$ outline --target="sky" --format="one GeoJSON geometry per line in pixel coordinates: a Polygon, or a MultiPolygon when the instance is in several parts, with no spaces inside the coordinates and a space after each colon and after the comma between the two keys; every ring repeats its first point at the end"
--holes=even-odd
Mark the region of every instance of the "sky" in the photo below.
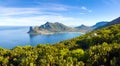
{"type": "Polygon", "coordinates": [[[0,0],[0,26],[33,26],[38,26],[47,22],[59,22],[69,26],[78,26],[82,24],[89,26],[91,26],[98,22],[103,21],[110,21],[116,18],[120,17],[120,0],[0,0]]]}

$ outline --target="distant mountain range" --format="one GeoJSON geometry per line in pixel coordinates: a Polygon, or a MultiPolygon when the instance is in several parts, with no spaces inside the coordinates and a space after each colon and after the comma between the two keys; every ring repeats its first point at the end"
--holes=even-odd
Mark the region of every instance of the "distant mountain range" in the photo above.
{"type": "Polygon", "coordinates": [[[48,22],[43,25],[34,27],[30,27],[30,29],[28,33],[33,34],[48,34],[58,32],[78,32],[85,33],[93,30],[98,29],[109,26],[116,24],[120,24],[120,17],[117,18],[109,22],[105,21],[99,22],[92,26],[87,26],[83,25],[75,27],[70,27],[57,22],[55,23],[48,22]]]}
{"type": "Polygon", "coordinates": [[[75,27],[76,29],[83,33],[91,31],[93,29],[89,26],[86,26],[82,24],[83,25],[75,27]]]}
{"type": "Polygon", "coordinates": [[[116,24],[120,24],[120,17],[119,17],[115,19],[102,26],[95,28],[98,29],[103,28],[109,26],[116,24]]]}
{"type": "Polygon", "coordinates": [[[108,22],[106,21],[102,21],[97,23],[90,28],[95,29],[102,26],[106,25],[108,22]]]}
{"type": "Polygon", "coordinates": [[[30,34],[49,34],[61,32],[78,32],[85,33],[91,31],[96,28],[104,25],[108,23],[106,22],[100,22],[92,26],[87,26],[83,25],[75,27],[70,27],[58,22],[53,23],[49,22],[46,22],[46,23],[40,26],[30,27],[30,30],[27,32],[30,34]]]}
{"type": "Polygon", "coordinates": [[[120,24],[120,17],[117,18],[108,23],[106,26],[108,26],[116,24],[120,24]]]}

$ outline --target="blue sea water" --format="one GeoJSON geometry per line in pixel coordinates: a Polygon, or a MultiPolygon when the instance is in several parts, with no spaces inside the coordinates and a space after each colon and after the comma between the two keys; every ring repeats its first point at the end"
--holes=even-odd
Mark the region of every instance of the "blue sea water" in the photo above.
{"type": "Polygon", "coordinates": [[[61,41],[64,40],[70,39],[81,35],[80,33],[74,33],[76,32],[72,33],[71,32],[65,33],[58,33],[54,34],[42,35],[30,35],[27,33],[29,29],[29,27],[23,27],[13,26],[15,27],[11,26],[3,26],[5,27],[1,26],[0,29],[0,47],[6,48],[10,49],[15,47],[16,46],[23,46],[27,45],[36,46],[38,44],[53,44],[61,41]]]}

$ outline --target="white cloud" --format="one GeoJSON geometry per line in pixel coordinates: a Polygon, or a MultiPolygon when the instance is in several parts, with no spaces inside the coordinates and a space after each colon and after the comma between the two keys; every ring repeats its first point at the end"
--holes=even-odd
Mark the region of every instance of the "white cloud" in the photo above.
{"type": "MultiPolygon", "coordinates": [[[[59,22],[63,23],[67,25],[72,25],[74,21],[74,24],[78,24],[81,19],[79,18],[77,18],[73,16],[69,17],[70,16],[66,16],[59,12],[65,12],[63,11],[69,12],[69,10],[80,10],[79,7],[71,6],[60,4],[54,4],[50,3],[48,4],[47,5],[47,6],[42,4],[42,6],[38,7],[33,7],[35,8],[31,7],[32,8],[25,7],[27,8],[23,7],[25,8],[20,7],[22,8],[8,7],[0,7],[1,11],[0,9],[0,15],[1,13],[0,18],[0,25],[40,25],[46,22],[47,21],[55,22],[59,22]]],[[[83,11],[84,10],[88,8],[82,7],[83,11]]],[[[82,14],[86,14],[84,13],[79,13],[82,14]]]]}
{"type": "Polygon", "coordinates": [[[10,16],[19,15],[17,16],[22,15],[26,15],[39,14],[48,14],[61,15],[59,14],[54,12],[50,12],[46,10],[52,10],[50,11],[58,10],[56,11],[60,10],[60,11],[65,9],[59,8],[51,8],[53,9],[49,8],[50,9],[46,8],[12,8],[4,7],[0,7],[1,11],[0,9],[0,13],[1,15],[0,16],[10,16]]]}
{"type": "Polygon", "coordinates": [[[11,17],[2,17],[0,21],[0,25],[40,25],[48,21],[53,22],[59,22],[57,21],[65,23],[67,23],[65,24],[70,23],[68,25],[71,23],[68,22],[76,20],[75,18],[69,17],[60,16],[48,15],[50,16],[46,15],[41,15],[43,16],[39,16],[27,17],[23,17],[19,18],[11,17]]]}
{"type": "Polygon", "coordinates": [[[0,14],[3,16],[11,15],[15,15],[28,14],[36,13],[38,10],[39,9],[31,8],[10,8],[4,7],[0,7],[1,11],[0,9],[0,14]]]}
{"type": "MultiPolygon", "coordinates": [[[[1,21],[0,19],[0,25],[38,25],[46,22],[47,21],[57,22],[58,21],[62,22],[70,20],[74,20],[73,19],[72,17],[65,17],[60,14],[55,12],[50,12],[46,10],[49,10],[50,8],[49,9],[45,8],[12,8],[4,7],[0,7],[1,11],[0,9],[0,15],[1,13],[0,17],[1,21]],[[26,14],[27,17],[25,17],[26,14]]],[[[54,8],[54,10],[60,10],[58,9],[62,10],[62,7],[61,9],[59,8],[54,8]]]]}
{"type": "Polygon", "coordinates": [[[49,3],[48,1],[47,3],[44,3],[43,2],[41,3],[41,2],[36,2],[38,4],[38,8],[40,6],[45,8],[50,8],[50,9],[53,8],[54,9],[54,8],[58,8],[58,10],[62,10],[65,11],[71,9],[71,8],[79,8],[77,6],[70,6],[70,5],[58,4],[58,3],[49,3]],[[55,7],[53,8],[53,7],[55,7]]]}
{"type": "Polygon", "coordinates": [[[79,9],[84,10],[90,12],[91,12],[93,11],[84,6],[83,6],[79,9]]]}
{"type": "MultiPolygon", "coordinates": [[[[56,15],[60,15],[59,12],[64,12],[64,11],[68,12],[72,10],[79,10],[79,7],[75,6],[71,6],[60,4],[47,3],[46,2],[47,6],[42,3],[42,6],[38,7],[37,5],[37,7],[33,7],[29,8],[30,7],[26,8],[22,8],[8,7],[0,7],[1,11],[0,9],[0,13],[1,15],[0,16],[10,16],[19,15],[17,16],[22,15],[33,15],[38,14],[38,15],[42,14],[43,15],[48,14],[52,15],[50,14],[56,15]]],[[[87,12],[91,12],[93,11],[84,6],[83,7],[82,5],[81,10],[89,11],[87,12]]]]}
{"type": "Polygon", "coordinates": [[[89,10],[84,6],[82,6],[81,9],[84,10],[89,10]]]}

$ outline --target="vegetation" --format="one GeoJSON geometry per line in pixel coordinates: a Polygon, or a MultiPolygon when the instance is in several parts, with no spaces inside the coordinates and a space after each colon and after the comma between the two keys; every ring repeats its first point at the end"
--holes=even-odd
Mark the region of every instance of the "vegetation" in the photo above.
{"type": "Polygon", "coordinates": [[[45,45],[40,44],[36,46],[32,47],[33,46],[23,46],[25,47],[18,46],[12,49],[8,49],[0,48],[0,66],[119,66],[120,64],[120,30],[120,25],[118,24],[116,25],[111,26],[98,30],[96,30],[85,35],[71,39],[72,40],[66,40],[56,44],[52,45],[47,44],[45,45]]]}

